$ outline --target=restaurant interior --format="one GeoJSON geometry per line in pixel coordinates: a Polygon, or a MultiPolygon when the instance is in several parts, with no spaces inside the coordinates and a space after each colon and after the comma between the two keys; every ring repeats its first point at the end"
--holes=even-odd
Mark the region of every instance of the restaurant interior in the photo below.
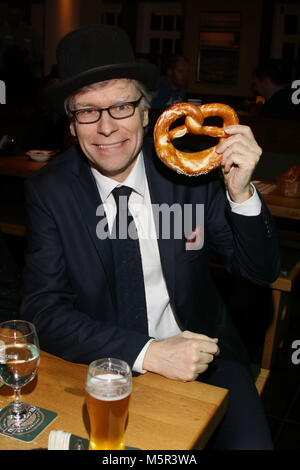
{"type": "MultiPolygon", "coordinates": [[[[130,37],[138,60],[155,63],[163,75],[165,59],[169,54],[181,54],[189,61],[189,72],[185,87],[187,100],[191,102],[201,100],[201,104],[217,102],[224,103],[236,109],[241,124],[249,125],[263,152],[253,176],[275,220],[281,248],[281,274],[275,282],[267,286],[257,286],[230,276],[215,259],[211,264],[212,272],[225,300],[244,339],[256,371],[266,371],[266,379],[260,390],[276,449],[300,449],[300,359],[295,360],[295,345],[300,346],[300,175],[295,192],[280,187],[282,177],[290,168],[300,164],[300,90],[300,36],[300,3],[296,0],[213,0],[144,1],[136,0],[29,0],[16,1],[0,0],[0,37],[2,41],[8,19],[23,25],[24,47],[11,45],[10,54],[5,53],[4,42],[0,42],[2,90],[0,112],[0,225],[11,269],[4,274],[11,297],[9,304],[0,304],[0,321],[4,321],[8,310],[11,319],[17,313],[26,244],[26,209],[24,203],[24,180],[73,144],[66,117],[55,114],[48,105],[44,93],[47,87],[58,80],[55,53],[56,44],[65,33],[83,25],[97,23],[115,24],[124,28],[130,37]],[[278,68],[298,107],[292,117],[282,111],[277,117],[262,114],[267,97],[259,95],[253,85],[253,72],[257,66],[272,62],[278,68]],[[47,151],[45,161],[38,161],[39,151],[47,151]],[[31,39],[29,52],[26,38],[29,34],[31,39]]],[[[177,145],[187,146],[193,151],[200,146],[210,146],[212,140],[191,136],[177,145]]],[[[150,139],[157,118],[163,109],[152,109],[148,135],[150,139]]]]}

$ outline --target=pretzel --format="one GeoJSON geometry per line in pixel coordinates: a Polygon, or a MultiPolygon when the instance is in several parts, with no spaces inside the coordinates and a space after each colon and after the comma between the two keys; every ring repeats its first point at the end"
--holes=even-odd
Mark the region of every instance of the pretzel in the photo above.
{"type": "Polygon", "coordinates": [[[238,124],[239,120],[235,111],[230,107],[224,104],[218,103],[207,104],[200,106],[196,106],[190,103],[178,103],[165,110],[157,120],[154,131],[154,142],[156,151],[160,159],[169,167],[178,173],[190,176],[195,176],[207,173],[220,166],[223,155],[216,152],[216,146],[197,152],[191,153],[180,151],[173,146],[172,141],[177,138],[182,137],[190,132],[197,135],[208,135],[214,137],[219,137],[219,143],[227,137],[224,128],[230,125],[238,124]],[[209,126],[202,126],[204,119],[210,116],[220,116],[223,120],[223,127],[209,126]],[[186,116],[185,120],[185,124],[173,129],[169,130],[170,125],[181,116],[186,116]]]}

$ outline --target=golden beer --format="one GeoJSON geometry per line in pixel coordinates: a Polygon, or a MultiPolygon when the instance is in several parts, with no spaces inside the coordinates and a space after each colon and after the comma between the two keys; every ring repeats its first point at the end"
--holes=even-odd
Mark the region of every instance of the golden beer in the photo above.
{"type": "Polygon", "coordinates": [[[128,414],[131,389],[131,371],[128,365],[123,361],[112,359],[104,359],[102,360],[94,361],[89,367],[86,386],[87,394],[87,406],[90,422],[90,450],[124,450],[125,446],[124,441],[124,435],[126,422],[128,414]]]}

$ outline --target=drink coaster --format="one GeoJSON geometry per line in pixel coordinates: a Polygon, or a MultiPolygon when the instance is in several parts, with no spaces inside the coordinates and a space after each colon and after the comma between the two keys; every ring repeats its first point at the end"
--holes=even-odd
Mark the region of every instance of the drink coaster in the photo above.
{"type": "Polygon", "coordinates": [[[41,408],[36,407],[28,404],[29,409],[26,417],[21,420],[18,425],[15,424],[13,419],[9,416],[11,409],[14,405],[11,403],[1,410],[0,425],[0,434],[26,442],[31,442],[57,417],[57,413],[41,408]]]}

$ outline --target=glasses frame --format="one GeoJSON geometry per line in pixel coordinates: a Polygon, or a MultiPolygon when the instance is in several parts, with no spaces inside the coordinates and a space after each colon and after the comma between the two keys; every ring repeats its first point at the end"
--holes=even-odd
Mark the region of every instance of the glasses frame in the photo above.
{"type": "Polygon", "coordinates": [[[137,100],[120,103],[119,105],[129,105],[127,104],[133,105],[133,108],[132,113],[126,116],[122,117],[116,117],[111,114],[111,108],[117,107],[118,105],[118,104],[111,105],[110,107],[104,108],[91,107],[83,108],[75,110],[71,110],[69,107],[68,110],[79,124],[90,124],[98,122],[100,120],[103,111],[107,111],[110,117],[117,120],[125,119],[134,115],[136,109],[143,97],[143,93],[137,100]],[[83,122],[78,119],[77,114],[78,112],[82,111],[86,111],[89,110],[93,110],[98,112],[99,113],[99,117],[95,120],[88,122],[83,122]]]}

